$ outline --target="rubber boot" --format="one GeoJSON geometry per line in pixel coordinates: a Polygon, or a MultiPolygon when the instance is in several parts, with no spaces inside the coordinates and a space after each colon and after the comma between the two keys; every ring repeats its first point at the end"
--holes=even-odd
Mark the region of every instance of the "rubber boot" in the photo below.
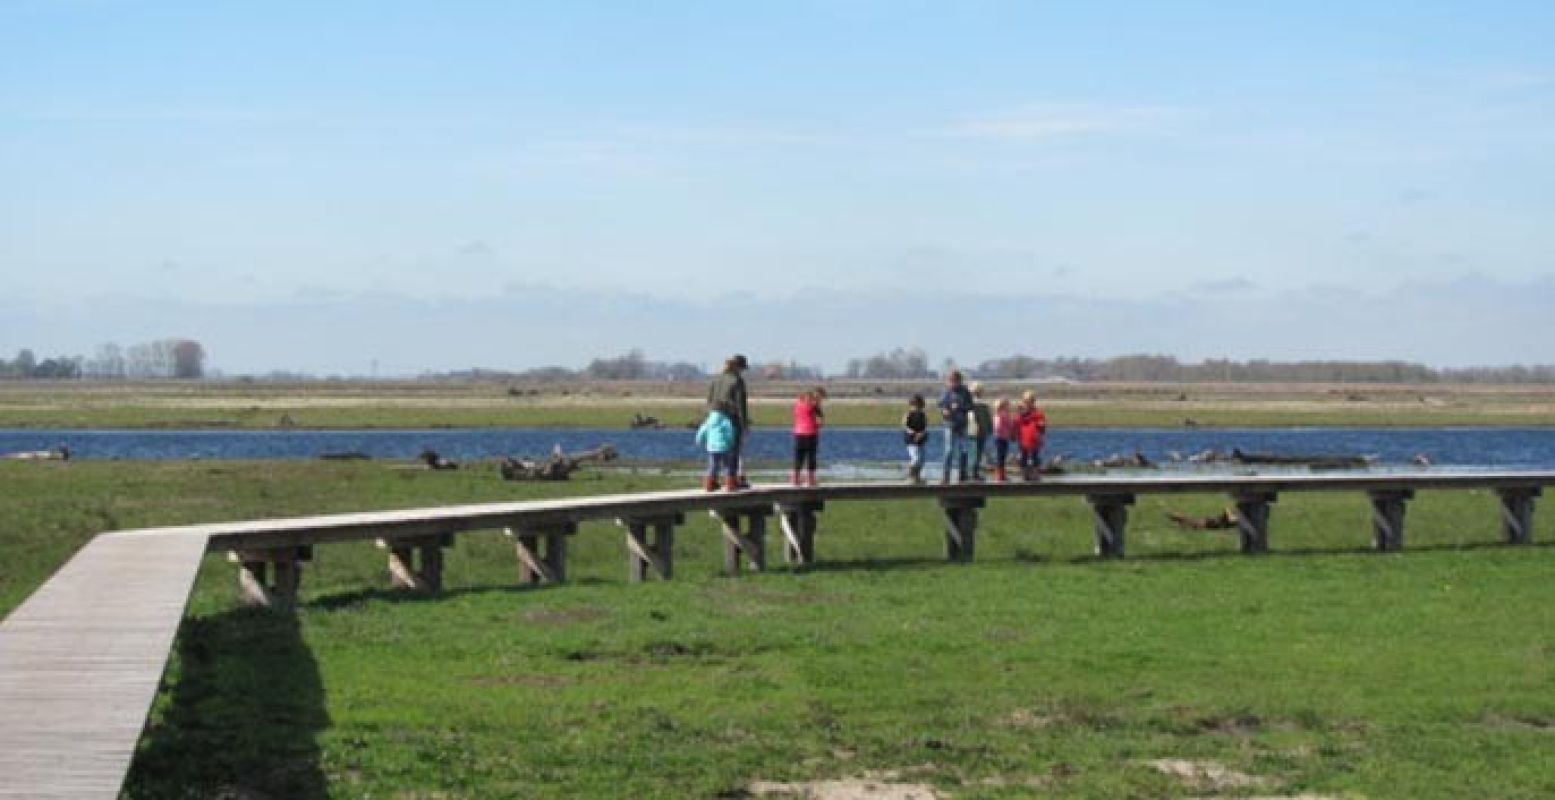
{"type": "Polygon", "coordinates": [[[712,476],[705,476],[703,480],[703,491],[712,492],[717,490],[717,479],[712,476]]]}
{"type": "Polygon", "coordinates": [[[724,488],[730,492],[736,492],[740,490],[739,480],[735,475],[731,474],[725,480],[724,488]]]}

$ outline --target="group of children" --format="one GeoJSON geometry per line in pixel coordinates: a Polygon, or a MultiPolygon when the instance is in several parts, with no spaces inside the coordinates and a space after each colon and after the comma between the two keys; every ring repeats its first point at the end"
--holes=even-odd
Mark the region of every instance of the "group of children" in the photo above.
{"type": "MultiPolygon", "coordinates": [[[[960,482],[984,480],[983,469],[988,440],[993,440],[992,466],[994,482],[1006,482],[1006,467],[1012,443],[1018,451],[1018,464],[1022,479],[1029,481],[1038,480],[1040,473],[1040,453],[1044,443],[1047,426],[1045,415],[1036,402],[1035,392],[1027,390],[1013,409],[1008,398],[1001,397],[990,407],[983,399],[984,390],[980,382],[965,386],[960,371],[953,371],[946,378],[946,389],[938,405],[946,432],[946,448],[941,483],[949,483],[954,471],[960,482]]],[[[921,483],[929,433],[924,397],[915,393],[909,401],[902,428],[909,459],[908,475],[910,482],[921,483]]]]}
{"type": "MultiPolygon", "coordinates": [[[[965,387],[960,371],[952,371],[946,380],[946,390],[938,405],[946,433],[946,451],[941,483],[949,483],[955,466],[960,482],[984,480],[983,469],[989,439],[994,443],[991,461],[994,482],[1007,481],[1006,465],[1013,444],[1021,477],[1029,482],[1039,479],[1040,455],[1046,432],[1046,419],[1032,391],[1026,391],[1014,406],[1003,396],[990,407],[983,399],[983,386],[977,382],[965,387]]],[[[790,481],[795,486],[817,486],[817,461],[820,430],[826,421],[822,405],[827,392],[820,387],[802,392],[793,405],[792,420],[794,452],[790,481]]],[[[708,451],[708,465],[702,486],[712,492],[722,485],[735,489],[734,475],[739,474],[739,424],[717,406],[711,410],[696,433],[696,441],[708,451]],[[729,476],[721,484],[721,474],[729,476]]],[[[908,480],[922,484],[929,425],[923,396],[914,394],[901,424],[909,458],[908,480]]]]}

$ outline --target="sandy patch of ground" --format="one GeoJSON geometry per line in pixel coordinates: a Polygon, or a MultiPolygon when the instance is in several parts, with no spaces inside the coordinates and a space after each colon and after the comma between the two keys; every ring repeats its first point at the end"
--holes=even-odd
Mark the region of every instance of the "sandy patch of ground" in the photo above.
{"type": "Polygon", "coordinates": [[[1213,791],[1217,792],[1237,789],[1266,787],[1275,782],[1270,778],[1238,772],[1216,761],[1166,758],[1146,761],[1145,765],[1161,773],[1179,779],[1188,789],[1213,791]]]}
{"type": "Polygon", "coordinates": [[[778,782],[756,781],[747,785],[746,790],[751,797],[766,798],[790,798],[794,800],[943,800],[947,797],[928,784],[895,782],[866,778],[793,782],[778,782]]]}

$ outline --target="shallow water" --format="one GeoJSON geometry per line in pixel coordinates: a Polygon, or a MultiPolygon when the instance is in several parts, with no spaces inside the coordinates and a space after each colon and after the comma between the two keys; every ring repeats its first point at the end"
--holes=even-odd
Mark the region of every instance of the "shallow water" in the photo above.
{"type": "MultiPolygon", "coordinates": [[[[415,430],[332,430],[196,431],[126,430],[0,429],[0,454],[68,446],[76,459],[313,459],[324,453],[359,452],[374,458],[409,459],[430,448],[447,457],[466,460],[509,456],[545,456],[558,446],[569,453],[611,443],[625,459],[666,461],[701,458],[689,430],[475,428],[415,430]]],[[[1167,462],[1172,452],[1186,455],[1210,449],[1264,453],[1376,457],[1378,465],[1406,465],[1422,454],[1435,466],[1448,468],[1555,469],[1555,428],[1303,428],[1179,429],[1102,428],[1051,430],[1044,455],[1085,461],[1138,451],[1157,463],[1167,462]]],[[[870,471],[906,459],[901,437],[894,428],[838,428],[822,433],[821,460],[832,468],[849,465],[870,471]]],[[[790,457],[791,439],[786,430],[773,428],[754,431],[748,452],[756,460],[783,460],[790,457]]],[[[929,463],[943,452],[941,437],[931,437],[929,463]]]]}

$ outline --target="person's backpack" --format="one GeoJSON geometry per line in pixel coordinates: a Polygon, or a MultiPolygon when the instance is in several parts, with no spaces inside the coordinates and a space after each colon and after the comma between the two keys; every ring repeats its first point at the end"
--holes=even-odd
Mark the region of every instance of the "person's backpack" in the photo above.
{"type": "Polygon", "coordinates": [[[968,413],[968,434],[976,439],[992,433],[994,427],[990,408],[987,404],[974,401],[972,408],[968,413]]]}

